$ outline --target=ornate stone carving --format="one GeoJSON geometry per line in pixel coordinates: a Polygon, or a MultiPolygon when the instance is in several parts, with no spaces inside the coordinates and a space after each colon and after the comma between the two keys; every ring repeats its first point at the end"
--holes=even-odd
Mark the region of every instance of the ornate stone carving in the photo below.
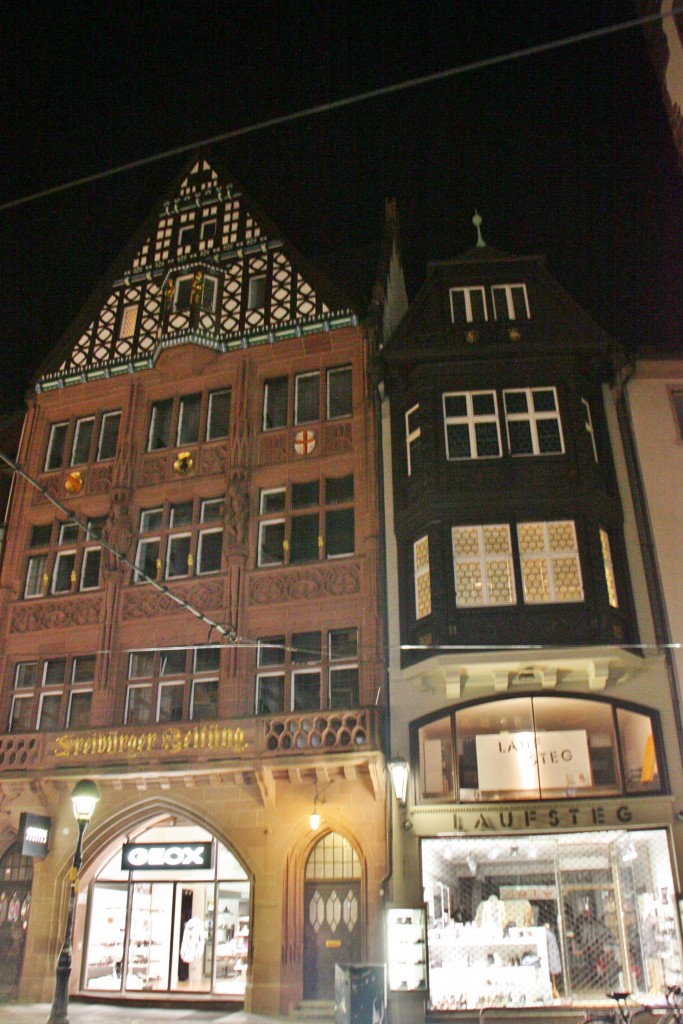
{"type": "MultiPolygon", "coordinates": [[[[127,490],[118,488],[113,491],[111,508],[103,532],[103,538],[122,556],[127,556],[133,533],[133,529],[129,512],[130,495],[127,490]]],[[[103,552],[103,567],[106,573],[117,573],[122,576],[127,570],[124,564],[111,552],[105,548],[103,552]]]]}
{"type": "Polygon", "coordinates": [[[259,605],[299,600],[308,600],[328,596],[341,596],[358,593],[360,589],[360,575],[359,566],[355,563],[328,565],[296,570],[292,569],[253,575],[249,583],[249,603],[255,605],[259,605]]]}
{"type": "Polygon", "coordinates": [[[225,500],[224,527],[225,548],[243,547],[246,541],[249,513],[248,488],[246,472],[239,470],[231,470],[230,481],[225,500]]]}
{"type": "Polygon", "coordinates": [[[280,463],[286,461],[287,455],[287,435],[283,430],[276,434],[263,436],[260,440],[259,447],[259,460],[260,464],[280,463]]]}
{"type": "MultiPolygon", "coordinates": [[[[181,613],[187,614],[181,605],[165,594],[144,585],[138,585],[124,594],[122,609],[122,619],[129,620],[181,613]]],[[[209,582],[205,581],[197,582],[183,586],[174,586],[172,592],[202,612],[222,607],[223,584],[221,579],[215,579],[209,582]]]]}
{"type": "Polygon", "coordinates": [[[74,626],[92,625],[99,622],[102,604],[102,596],[93,596],[18,604],[12,611],[10,631],[14,633],[27,633],[42,630],[64,629],[74,626]]]}
{"type": "Polygon", "coordinates": [[[111,490],[113,470],[113,464],[106,464],[96,466],[86,471],[84,475],[86,480],[87,490],[90,495],[107,493],[111,490]]]}
{"type": "Polygon", "coordinates": [[[226,473],[228,461],[227,452],[227,447],[224,443],[220,445],[212,445],[202,446],[200,451],[199,470],[200,474],[205,475],[222,475],[226,473]]]}
{"type": "Polygon", "coordinates": [[[142,461],[140,469],[140,481],[140,486],[151,485],[162,482],[166,479],[167,469],[167,455],[164,451],[162,454],[155,456],[147,456],[142,461]]]}
{"type": "Polygon", "coordinates": [[[324,451],[326,454],[352,451],[353,441],[352,425],[350,421],[333,422],[324,424],[324,451]]]}
{"type": "MultiPolygon", "coordinates": [[[[38,480],[40,486],[44,488],[47,493],[53,497],[58,498],[59,482],[59,478],[54,475],[40,477],[38,480]]],[[[31,503],[33,506],[40,505],[48,500],[39,490],[31,488],[31,503]]]]}

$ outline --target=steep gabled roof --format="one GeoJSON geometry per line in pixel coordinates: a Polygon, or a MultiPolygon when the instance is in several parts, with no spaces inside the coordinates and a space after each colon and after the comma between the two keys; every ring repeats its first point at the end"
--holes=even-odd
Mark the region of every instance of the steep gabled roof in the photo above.
{"type": "Polygon", "coordinates": [[[38,391],[152,365],[162,349],[189,342],[222,351],[298,333],[345,325],[357,319],[345,296],[311,266],[281,234],[275,224],[243,190],[241,186],[201,154],[188,162],[160,205],[113,264],[80,313],[37,373],[38,391]],[[190,281],[194,285],[189,303],[190,281]]]}

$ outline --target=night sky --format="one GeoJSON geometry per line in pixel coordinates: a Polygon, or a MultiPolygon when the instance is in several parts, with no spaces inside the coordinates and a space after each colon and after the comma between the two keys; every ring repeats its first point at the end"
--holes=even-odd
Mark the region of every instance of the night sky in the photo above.
{"type": "MultiPolygon", "coordinates": [[[[466,74],[223,143],[213,153],[305,256],[326,265],[373,267],[380,247],[384,197],[397,197],[410,297],[424,278],[426,261],[454,257],[474,245],[473,208],[482,214],[485,241],[509,253],[546,253],[550,270],[607,331],[632,349],[640,345],[680,351],[683,321],[683,180],[641,28],[466,74]]],[[[106,6],[67,1],[6,7],[3,30],[5,58],[0,93],[3,133],[0,202],[289,112],[636,17],[635,3],[564,0],[416,0],[412,3],[226,3],[123,0],[106,6]]],[[[188,157],[176,156],[110,179],[0,213],[0,253],[4,299],[0,308],[0,364],[3,376],[2,411],[19,402],[36,368],[70,323],[119,251],[160,200],[188,157]]]]}

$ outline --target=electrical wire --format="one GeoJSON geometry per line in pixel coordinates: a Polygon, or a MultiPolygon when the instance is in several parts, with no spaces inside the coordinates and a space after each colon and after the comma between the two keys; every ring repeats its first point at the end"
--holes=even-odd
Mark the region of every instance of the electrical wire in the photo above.
{"type": "Polygon", "coordinates": [[[523,48],[396,83],[274,117],[186,144],[57,185],[51,186],[26,196],[0,203],[0,212],[14,208],[91,183],[222,142],[337,110],[457,76],[578,44],[628,30],[683,13],[683,3],[666,12],[661,11],[604,27],[591,30],[560,39],[523,48]]]}

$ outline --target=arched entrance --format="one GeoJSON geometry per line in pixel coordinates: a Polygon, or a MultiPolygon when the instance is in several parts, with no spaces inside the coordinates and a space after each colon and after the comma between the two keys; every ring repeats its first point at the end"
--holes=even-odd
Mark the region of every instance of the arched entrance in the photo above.
{"type": "Polygon", "coordinates": [[[226,846],[215,839],[207,830],[191,822],[168,819],[120,840],[115,851],[99,869],[89,887],[81,984],[82,991],[117,993],[122,995],[199,993],[243,1000],[246,984],[250,923],[250,881],[244,868],[226,846]]]}
{"type": "Polygon", "coordinates": [[[31,858],[22,856],[17,845],[13,843],[0,859],[0,998],[15,997],[22,969],[26,931],[28,924],[33,873],[31,858]]]}
{"type": "Polygon", "coordinates": [[[361,882],[361,863],[357,853],[348,841],[338,833],[328,833],[316,844],[309,857],[305,872],[304,901],[304,999],[334,999],[335,964],[360,962],[362,953],[361,882]]]}

